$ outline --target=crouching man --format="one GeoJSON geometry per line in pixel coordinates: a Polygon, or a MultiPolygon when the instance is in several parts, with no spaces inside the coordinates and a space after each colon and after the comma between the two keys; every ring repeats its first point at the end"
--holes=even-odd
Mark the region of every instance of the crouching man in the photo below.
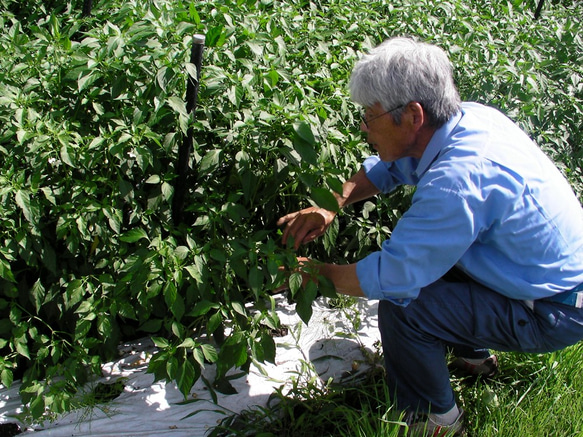
{"type": "MultiPolygon", "coordinates": [[[[397,407],[404,410],[413,434],[439,435],[462,432],[462,412],[456,404],[449,378],[446,351],[450,347],[457,358],[453,363],[471,373],[491,375],[497,371],[497,361],[488,349],[541,353],[561,349],[583,339],[583,209],[567,181],[544,153],[511,121],[497,110],[475,103],[462,103],[454,83],[451,64],[446,54],[438,47],[406,38],[393,38],[376,47],[356,64],[350,80],[351,99],[365,108],[361,128],[377,155],[365,160],[360,170],[343,185],[343,194],[336,196],[340,207],[390,191],[402,183],[417,186],[411,205],[380,249],[354,264],[340,265],[303,260],[333,282],[339,293],[379,300],[379,326],[386,363],[387,381],[397,407]]],[[[335,218],[335,212],[313,207],[288,214],[278,221],[284,228],[283,243],[292,237],[296,248],[322,235],[335,218]]]]}

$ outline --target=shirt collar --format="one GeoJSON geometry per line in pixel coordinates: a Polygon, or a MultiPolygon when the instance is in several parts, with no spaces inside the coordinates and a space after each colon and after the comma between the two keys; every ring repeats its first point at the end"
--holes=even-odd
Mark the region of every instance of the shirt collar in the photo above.
{"type": "Polygon", "coordinates": [[[419,178],[425,173],[447,143],[446,139],[450,136],[452,131],[462,118],[462,112],[458,112],[453,116],[441,127],[435,131],[424,152],[416,168],[415,173],[419,178]]]}

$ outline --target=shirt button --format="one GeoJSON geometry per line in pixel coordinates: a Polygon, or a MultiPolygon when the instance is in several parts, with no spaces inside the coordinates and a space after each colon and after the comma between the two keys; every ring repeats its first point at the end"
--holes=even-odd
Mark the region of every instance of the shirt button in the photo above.
{"type": "Polygon", "coordinates": [[[528,322],[526,320],[522,319],[521,318],[518,322],[518,325],[522,327],[527,325],[528,322]]]}

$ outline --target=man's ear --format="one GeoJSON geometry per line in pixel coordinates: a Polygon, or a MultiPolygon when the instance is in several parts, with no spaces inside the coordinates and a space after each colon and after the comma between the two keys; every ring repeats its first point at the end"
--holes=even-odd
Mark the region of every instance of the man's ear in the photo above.
{"type": "Polygon", "coordinates": [[[418,130],[422,127],[426,121],[426,115],[422,105],[418,102],[413,101],[408,103],[407,108],[409,113],[410,119],[411,124],[418,130]]]}

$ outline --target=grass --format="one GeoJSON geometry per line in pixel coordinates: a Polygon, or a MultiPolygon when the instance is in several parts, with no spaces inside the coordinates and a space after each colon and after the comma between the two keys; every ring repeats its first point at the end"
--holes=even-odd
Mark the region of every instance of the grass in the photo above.
{"type": "Polygon", "coordinates": [[[583,409],[583,378],[580,361],[583,344],[580,343],[555,353],[535,355],[512,353],[500,354],[502,368],[499,376],[486,383],[479,383],[469,387],[457,386],[458,392],[469,413],[469,427],[473,436],[492,436],[496,435],[519,436],[583,436],[583,418],[580,413],[583,409]]]}
{"type": "MultiPolygon", "coordinates": [[[[501,372],[490,380],[452,377],[452,384],[460,406],[466,410],[466,429],[469,437],[512,436],[545,436],[570,437],[583,436],[583,380],[580,359],[583,349],[583,342],[560,351],[546,354],[498,353],[501,372]]],[[[389,437],[398,435],[406,429],[399,412],[391,405],[381,369],[373,365],[373,370],[358,382],[350,385],[339,385],[332,382],[325,384],[315,378],[303,380],[300,374],[295,378],[289,391],[278,390],[267,407],[256,407],[225,419],[208,437],[246,436],[269,437],[273,436],[284,437],[389,437]]]]}

